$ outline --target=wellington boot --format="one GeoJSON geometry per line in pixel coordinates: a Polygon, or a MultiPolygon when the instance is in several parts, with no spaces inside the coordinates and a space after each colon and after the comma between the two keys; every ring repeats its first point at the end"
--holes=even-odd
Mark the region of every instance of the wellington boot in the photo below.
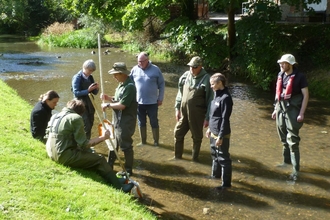
{"type": "Polygon", "coordinates": [[[113,171],[114,164],[116,159],[117,159],[116,155],[114,151],[110,151],[108,155],[108,163],[111,167],[113,171]]]}
{"type": "Polygon", "coordinates": [[[122,186],[122,190],[126,193],[129,193],[132,189],[134,186],[134,184],[132,183],[127,183],[129,184],[125,184],[122,186]]]}
{"type": "Polygon", "coordinates": [[[221,166],[218,162],[217,160],[213,160],[212,163],[211,178],[215,178],[220,179],[222,175],[222,170],[221,166]]]}
{"type": "Polygon", "coordinates": [[[121,189],[122,187],[122,185],[117,177],[114,172],[109,172],[105,177],[105,178],[107,182],[108,183],[112,186],[117,189],[121,189]]]}
{"type": "Polygon", "coordinates": [[[198,162],[198,159],[201,146],[201,141],[194,141],[193,145],[192,154],[192,160],[196,162],[198,162]]]}
{"type": "Polygon", "coordinates": [[[154,146],[159,146],[159,128],[153,128],[152,130],[154,142],[154,146]]]}
{"type": "Polygon", "coordinates": [[[128,179],[124,178],[118,178],[119,182],[122,184],[127,184],[128,183],[128,179]]]}
{"type": "Polygon", "coordinates": [[[146,144],[146,140],[147,136],[146,127],[139,127],[139,131],[140,135],[141,143],[138,144],[138,146],[141,146],[146,144]]]}
{"type": "Polygon", "coordinates": [[[134,153],[133,149],[128,149],[124,151],[125,161],[125,168],[126,170],[129,174],[131,177],[133,174],[133,170],[132,172],[133,166],[134,157],[134,153]]]}

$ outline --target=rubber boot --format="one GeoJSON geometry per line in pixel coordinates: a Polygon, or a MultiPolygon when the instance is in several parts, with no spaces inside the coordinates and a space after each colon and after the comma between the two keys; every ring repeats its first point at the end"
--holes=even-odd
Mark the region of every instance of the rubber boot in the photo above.
{"type": "Polygon", "coordinates": [[[222,174],[222,170],[220,165],[217,160],[213,160],[212,162],[212,166],[211,177],[212,178],[220,179],[222,174]]]}
{"type": "Polygon", "coordinates": [[[293,181],[297,180],[299,169],[300,171],[300,152],[298,151],[296,152],[291,152],[291,162],[293,167],[293,171],[291,175],[290,174],[290,179],[295,180],[293,181]]]}
{"type": "Polygon", "coordinates": [[[184,140],[180,141],[175,140],[174,148],[175,154],[174,158],[172,159],[182,159],[183,150],[184,146],[184,140]]]}
{"type": "Polygon", "coordinates": [[[111,167],[113,171],[114,164],[116,159],[117,159],[116,155],[114,151],[110,151],[108,155],[108,163],[111,167]]]}
{"type": "Polygon", "coordinates": [[[126,183],[128,184],[124,184],[122,187],[123,192],[127,193],[131,192],[131,191],[134,186],[134,184],[132,183],[126,183]]]}
{"type": "Polygon", "coordinates": [[[132,169],[133,169],[134,153],[133,149],[132,148],[124,151],[125,161],[125,168],[128,174],[131,176],[133,175],[132,169]]]}
{"type": "Polygon", "coordinates": [[[129,193],[134,186],[134,184],[132,183],[122,184],[121,181],[124,182],[118,178],[115,174],[114,172],[111,172],[107,174],[105,178],[107,182],[108,183],[116,189],[121,189],[123,192],[128,193],[129,193]]]}
{"type": "Polygon", "coordinates": [[[105,177],[105,178],[107,182],[108,183],[116,189],[121,189],[122,187],[122,185],[117,177],[114,172],[109,172],[105,177]]]}
{"type": "Polygon", "coordinates": [[[222,167],[222,187],[231,187],[232,173],[232,168],[231,164],[232,163],[228,164],[222,167]]]}
{"type": "Polygon", "coordinates": [[[283,148],[283,153],[282,151],[283,155],[283,163],[286,164],[291,164],[291,155],[290,148],[288,146],[284,145],[283,148]]]}
{"type": "Polygon", "coordinates": [[[154,146],[159,146],[159,128],[153,128],[152,130],[154,142],[154,146]]]}
{"type": "Polygon", "coordinates": [[[146,140],[147,136],[146,127],[139,127],[139,131],[140,135],[141,143],[138,144],[138,146],[142,146],[142,145],[146,144],[146,140]]]}
{"type": "Polygon", "coordinates": [[[200,160],[198,159],[201,145],[201,141],[194,141],[193,145],[192,154],[192,160],[196,162],[197,162],[200,160]]]}

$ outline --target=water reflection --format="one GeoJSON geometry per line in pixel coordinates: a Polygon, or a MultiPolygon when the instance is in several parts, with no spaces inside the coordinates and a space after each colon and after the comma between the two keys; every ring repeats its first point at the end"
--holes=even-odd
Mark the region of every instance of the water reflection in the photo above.
{"type": "MultiPolygon", "coordinates": [[[[163,105],[159,108],[160,138],[160,148],[149,145],[142,147],[135,147],[135,178],[140,182],[142,190],[146,195],[144,202],[149,208],[162,215],[163,219],[209,219],[222,217],[226,219],[232,218],[241,219],[281,219],[285,217],[307,219],[321,219],[329,216],[330,204],[330,172],[329,161],[330,148],[329,139],[330,103],[321,100],[311,99],[306,112],[306,121],[301,131],[301,178],[299,182],[290,186],[286,181],[287,174],[291,173],[291,168],[278,169],[274,165],[281,160],[281,148],[276,131],[275,122],[271,119],[272,105],[274,95],[269,92],[263,92],[250,85],[231,81],[230,90],[233,96],[234,105],[231,120],[232,129],[231,152],[233,163],[233,188],[223,193],[212,191],[213,187],[220,185],[219,182],[205,178],[210,172],[211,160],[209,150],[209,141],[204,137],[200,155],[200,163],[190,163],[192,141],[188,134],[186,139],[183,160],[173,162],[168,160],[173,154],[173,130],[175,125],[174,108],[174,101],[177,91],[176,86],[179,75],[189,68],[185,66],[179,67],[156,61],[164,74],[167,84],[163,105]],[[210,213],[206,216],[202,212],[202,208],[210,208],[210,213]]],[[[87,59],[94,59],[98,66],[98,56],[91,54],[91,50],[85,49],[51,48],[40,47],[31,42],[22,41],[4,41],[0,39],[0,74],[0,78],[16,90],[20,96],[32,105],[36,103],[39,95],[50,89],[56,90],[61,97],[57,107],[57,112],[73,97],[70,88],[72,76],[80,70],[83,62],[87,59]]],[[[107,72],[115,61],[125,61],[129,69],[136,64],[135,56],[114,48],[110,48],[110,53],[106,55],[102,53],[102,65],[105,93],[113,94],[117,83],[107,72]]],[[[107,155],[107,146],[100,145],[96,150],[101,154],[107,155]]],[[[96,81],[99,81],[99,69],[93,74],[96,81]]],[[[139,142],[138,132],[133,136],[135,144],[139,142]]],[[[152,134],[148,128],[148,142],[152,142],[152,134]]],[[[115,169],[120,169],[117,163],[115,169]]]]}

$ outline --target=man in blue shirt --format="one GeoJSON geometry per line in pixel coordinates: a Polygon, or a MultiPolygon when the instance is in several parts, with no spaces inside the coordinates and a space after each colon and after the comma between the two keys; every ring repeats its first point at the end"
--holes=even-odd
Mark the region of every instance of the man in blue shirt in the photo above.
{"type": "Polygon", "coordinates": [[[140,133],[141,141],[141,145],[146,144],[147,135],[146,132],[146,124],[147,116],[149,117],[150,123],[152,130],[154,142],[154,146],[159,146],[159,134],[158,111],[158,107],[162,104],[164,96],[165,86],[165,82],[161,71],[156,65],[152,64],[149,60],[149,56],[146,52],[142,52],[137,56],[138,63],[131,71],[130,77],[135,83],[137,91],[138,113],[138,124],[140,133]]]}

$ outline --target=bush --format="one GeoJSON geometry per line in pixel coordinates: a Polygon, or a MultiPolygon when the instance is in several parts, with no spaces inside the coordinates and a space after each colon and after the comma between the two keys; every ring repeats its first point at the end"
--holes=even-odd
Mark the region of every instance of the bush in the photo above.
{"type": "Polygon", "coordinates": [[[47,37],[48,36],[52,35],[56,36],[60,35],[74,31],[74,25],[70,23],[62,23],[56,22],[46,28],[43,32],[42,35],[47,37]]]}
{"type": "Polygon", "coordinates": [[[227,57],[229,52],[226,41],[226,29],[223,25],[220,28],[211,21],[191,21],[184,17],[180,17],[171,23],[167,28],[164,36],[168,37],[170,44],[172,45],[171,50],[172,54],[171,55],[175,57],[175,59],[183,62],[187,62],[186,58],[197,55],[203,58],[203,65],[211,69],[219,69],[223,66],[223,62],[227,57]]]}
{"type": "MultiPolygon", "coordinates": [[[[61,32],[56,30],[59,30],[55,28],[47,28],[45,32],[43,33],[38,41],[38,44],[45,44],[50,46],[59,47],[80,48],[97,48],[98,46],[98,40],[97,33],[95,33],[89,29],[85,29],[73,31],[63,31],[63,33],[59,33],[61,32]]],[[[55,26],[58,27],[60,26],[55,26]]]]}

